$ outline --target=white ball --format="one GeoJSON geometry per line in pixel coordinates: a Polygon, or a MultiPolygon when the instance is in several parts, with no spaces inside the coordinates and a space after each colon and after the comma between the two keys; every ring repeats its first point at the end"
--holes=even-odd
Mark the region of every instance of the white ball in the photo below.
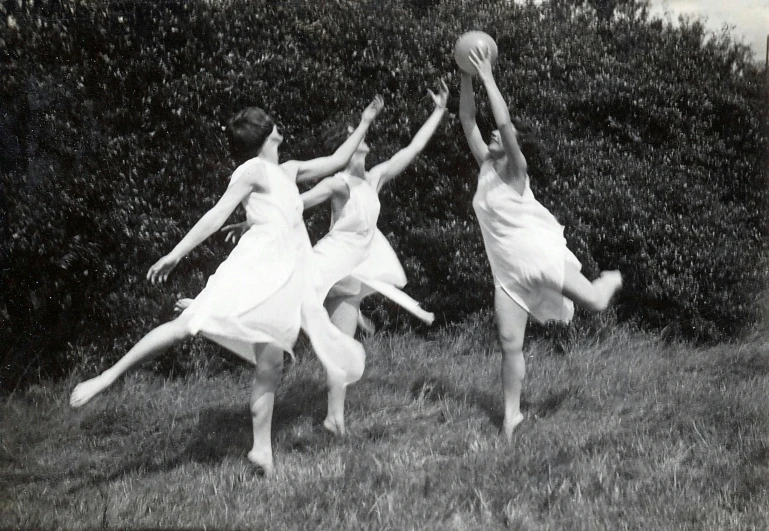
{"type": "Polygon", "coordinates": [[[493,64],[498,56],[498,48],[493,38],[485,32],[479,31],[468,31],[459,37],[455,43],[454,52],[454,58],[460,69],[469,74],[475,74],[476,70],[469,59],[469,53],[484,45],[488,45],[491,53],[490,59],[493,64]]]}

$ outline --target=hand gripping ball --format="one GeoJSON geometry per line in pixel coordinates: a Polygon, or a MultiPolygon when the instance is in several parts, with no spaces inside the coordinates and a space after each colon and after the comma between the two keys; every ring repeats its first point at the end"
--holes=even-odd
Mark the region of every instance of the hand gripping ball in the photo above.
{"type": "Polygon", "coordinates": [[[475,75],[476,71],[469,59],[469,53],[485,45],[489,46],[491,53],[490,59],[493,64],[496,60],[498,55],[498,49],[496,44],[492,37],[486,33],[481,31],[468,31],[460,36],[455,43],[454,52],[454,58],[460,69],[469,74],[475,75]]]}

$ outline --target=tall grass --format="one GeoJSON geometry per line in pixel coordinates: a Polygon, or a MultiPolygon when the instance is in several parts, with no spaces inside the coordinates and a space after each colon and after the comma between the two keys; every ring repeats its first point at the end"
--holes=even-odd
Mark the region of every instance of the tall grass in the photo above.
{"type": "Polygon", "coordinates": [[[0,407],[0,526],[28,528],[116,528],[383,529],[476,529],[665,530],[765,529],[769,516],[769,340],[761,333],[738,342],[705,348],[660,342],[656,337],[621,327],[597,340],[578,338],[562,352],[543,340],[525,347],[528,366],[524,395],[525,420],[509,443],[499,436],[501,409],[498,349],[489,319],[479,318],[424,339],[412,334],[378,335],[367,340],[368,366],[364,378],[348,390],[348,437],[340,440],[322,431],[326,395],[318,362],[306,354],[287,368],[277,401],[273,432],[277,469],[275,477],[263,479],[245,458],[251,442],[247,397],[251,374],[247,366],[168,379],[151,372],[136,372],[81,410],[70,410],[66,400],[76,378],[6,397],[0,407]]]}

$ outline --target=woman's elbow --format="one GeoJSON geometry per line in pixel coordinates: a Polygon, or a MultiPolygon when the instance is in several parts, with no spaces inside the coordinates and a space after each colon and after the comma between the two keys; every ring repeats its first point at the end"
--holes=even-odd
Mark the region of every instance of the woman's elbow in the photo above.
{"type": "Polygon", "coordinates": [[[351,153],[349,156],[345,153],[341,153],[337,152],[330,156],[327,160],[325,175],[333,174],[343,169],[351,157],[351,153]]]}

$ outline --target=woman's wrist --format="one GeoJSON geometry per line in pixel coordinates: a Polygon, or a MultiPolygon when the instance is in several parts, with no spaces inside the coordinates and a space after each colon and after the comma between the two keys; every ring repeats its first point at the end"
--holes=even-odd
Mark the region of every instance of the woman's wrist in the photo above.
{"type": "Polygon", "coordinates": [[[187,253],[181,251],[177,245],[171,252],[170,251],[167,255],[168,258],[178,263],[186,254],[187,253]]]}
{"type": "Polygon", "coordinates": [[[479,72],[478,75],[481,81],[484,85],[485,86],[489,86],[489,85],[494,83],[493,73],[489,72],[479,72]]]}

